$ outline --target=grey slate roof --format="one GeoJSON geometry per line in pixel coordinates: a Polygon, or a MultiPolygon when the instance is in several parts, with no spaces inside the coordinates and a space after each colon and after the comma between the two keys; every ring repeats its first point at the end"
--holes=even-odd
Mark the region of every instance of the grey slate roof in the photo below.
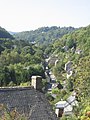
{"type": "Polygon", "coordinates": [[[40,92],[35,90],[35,89],[29,87],[27,88],[11,88],[1,89],[0,87],[0,104],[4,104],[8,106],[8,108],[10,111],[14,109],[15,107],[17,111],[21,114],[23,113],[28,116],[28,120],[57,120],[56,116],[50,105],[45,97],[43,93],[40,92]]]}
{"type": "Polygon", "coordinates": [[[73,106],[79,105],[78,104],[78,103],[75,96],[73,95],[72,95],[65,101],[60,101],[55,104],[56,108],[64,108],[70,105],[73,106]]]}

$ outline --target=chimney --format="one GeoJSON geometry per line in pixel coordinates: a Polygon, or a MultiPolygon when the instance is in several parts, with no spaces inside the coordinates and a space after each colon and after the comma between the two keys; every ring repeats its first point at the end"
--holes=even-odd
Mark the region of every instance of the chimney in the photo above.
{"type": "Polygon", "coordinates": [[[31,84],[34,88],[35,89],[41,91],[42,91],[42,77],[40,76],[32,76],[32,79],[31,84]]]}

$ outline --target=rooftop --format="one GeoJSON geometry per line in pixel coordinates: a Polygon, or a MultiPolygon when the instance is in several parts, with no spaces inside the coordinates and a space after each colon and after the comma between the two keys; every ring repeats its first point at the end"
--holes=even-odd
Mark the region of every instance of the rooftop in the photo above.
{"type": "MultiPolygon", "coordinates": [[[[27,87],[21,88],[23,87],[14,87],[12,88],[0,88],[0,104],[3,104],[7,106],[8,108],[8,110],[13,111],[11,110],[16,109],[20,114],[24,114],[23,113],[27,116],[28,116],[28,120],[57,120],[56,116],[49,103],[45,97],[44,94],[38,91],[37,91],[31,87],[27,87]]],[[[1,111],[0,113],[1,115],[1,111]]]]}

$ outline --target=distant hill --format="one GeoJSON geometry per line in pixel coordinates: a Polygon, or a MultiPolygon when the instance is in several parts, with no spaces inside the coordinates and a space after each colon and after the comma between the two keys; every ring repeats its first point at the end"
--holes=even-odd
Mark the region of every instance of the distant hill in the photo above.
{"type": "Polygon", "coordinates": [[[10,31],[8,32],[12,35],[17,34],[17,32],[14,32],[10,31]]]}
{"type": "Polygon", "coordinates": [[[31,42],[36,42],[40,44],[44,44],[42,43],[47,44],[48,44],[53,42],[57,39],[61,37],[65,34],[70,33],[76,29],[72,27],[62,27],[62,28],[55,26],[51,26],[53,27],[42,27],[37,29],[33,31],[27,31],[18,33],[14,35],[15,38],[21,40],[19,39],[31,42]]]}
{"type": "Polygon", "coordinates": [[[0,27],[0,38],[8,38],[12,39],[13,37],[10,33],[9,35],[9,31],[8,33],[4,28],[0,27]]]}

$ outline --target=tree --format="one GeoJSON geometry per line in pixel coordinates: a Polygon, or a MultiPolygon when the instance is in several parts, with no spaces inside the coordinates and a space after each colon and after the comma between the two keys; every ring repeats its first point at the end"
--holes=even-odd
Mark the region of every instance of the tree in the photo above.
{"type": "Polygon", "coordinates": [[[69,49],[70,48],[75,47],[76,49],[76,44],[74,40],[72,39],[67,39],[66,42],[66,47],[67,45],[69,49]]]}

